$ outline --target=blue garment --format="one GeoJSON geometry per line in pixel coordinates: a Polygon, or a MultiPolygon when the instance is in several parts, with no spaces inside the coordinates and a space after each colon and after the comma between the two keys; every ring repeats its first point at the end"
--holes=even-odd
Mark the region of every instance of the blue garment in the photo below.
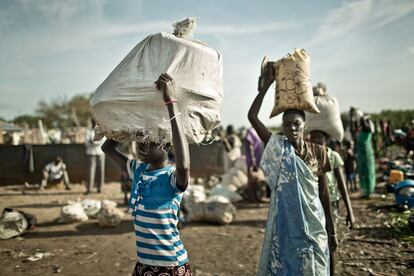
{"type": "Polygon", "coordinates": [[[325,219],[323,207],[319,198],[318,179],[309,167],[296,155],[293,147],[284,136],[272,135],[265,149],[261,165],[267,177],[271,192],[271,201],[263,246],[257,276],[282,275],[329,275],[329,254],[327,234],[325,227],[325,219]]]}
{"type": "Polygon", "coordinates": [[[171,166],[167,166],[157,170],[147,171],[148,164],[143,163],[139,164],[134,160],[128,160],[128,172],[132,174],[133,182],[129,204],[129,210],[134,218],[134,226],[136,238],[137,256],[139,262],[143,264],[154,266],[181,266],[188,262],[187,253],[180,239],[177,226],[178,222],[178,213],[183,193],[176,187],[175,174],[175,168],[171,166]]]}

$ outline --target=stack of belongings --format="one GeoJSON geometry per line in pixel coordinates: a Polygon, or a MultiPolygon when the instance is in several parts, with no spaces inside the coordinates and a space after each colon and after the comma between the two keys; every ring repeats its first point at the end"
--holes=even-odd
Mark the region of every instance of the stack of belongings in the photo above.
{"type": "Polygon", "coordinates": [[[174,25],[175,29],[173,35],[162,32],[150,35],[143,40],[134,48],[129,53],[97,89],[91,99],[92,114],[99,126],[96,132],[118,141],[153,141],[166,143],[172,141],[170,120],[161,95],[154,83],[162,73],[167,73],[174,79],[176,89],[174,97],[177,99],[187,140],[190,143],[198,144],[205,140],[210,139],[211,132],[220,122],[220,109],[223,96],[222,63],[222,57],[218,52],[199,41],[191,39],[192,30],[196,23],[195,19],[189,18],[174,25]]]}
{"type": "MultiPolygon", "coordinates": [[[[273,63],[276,83],[275,104],[270,116],[271,118],[290,109],[295,109],[315,113],[320,113],[315,103],[310,80],[310,57],[304,49],[296,48],[292,53],[281,59],[273,63]]],[[[262,76],[268,62],[266,56],[262,63],[262,76]]]]}
{"type": "Polygon", "coordinates": [[[220,186],[221,192],[216,187],[216,195],[210,193],[208,197],[203,185],[198,185],[190,184],[183,198],[183,209],[185,213],[185,220],[188,222],[204,222],[225,225],[230,223],[235,219],[236,209],[228,196],[232,193],[219,184],[214,187],[220,186]],[[224,193],[226,195],[221,195],[220,193],[224,193]]]}
{"type": "Polygon", "coordinates": [[[101,206],[101,210],[97,215],[98,222],[100,227],[116,227],[120,225],[122,221],[124,216],[124,212],[121,209],[117,208],[117,204],[115,202],[108,200],[103,200],[101,206]]]}
{"type": "Polygon", "coordinates": [[[339,104],[336,98],[327,94],[326,93],[326,85],[319,83],[315,88],[314,86],[314,97],[316,106],[320,112],[319,114],[311,113],[306,111],[306,117],[308,124],[305,134],[309,134],[313,131],[321,131],[329,135],[332,140],[342,141],[344,134],[344,130],[341,118],[339,104]]]}

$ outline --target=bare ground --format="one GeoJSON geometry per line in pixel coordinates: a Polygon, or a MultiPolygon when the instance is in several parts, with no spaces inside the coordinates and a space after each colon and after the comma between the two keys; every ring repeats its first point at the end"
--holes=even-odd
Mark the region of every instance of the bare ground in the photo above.
{"type": "MultiPolygon", "coordinates": [[[[96,219],[81,223],[61,225],[54,222],[60,213],[60,209],[67,201],[87,198],[83,195],[84,187],[75,184],[71,192],[54,190],[44,192],[30,191],[23,193],[21,186],[12,186],[0,187],[0,211],[5,207],[12,207],[36,215],[38,219],[37,227],[18,238],[0,241],[0,275],[52,275],[58,273],[62,275],[130,275],[135,262],[135,247],[132,223],[128,215],[118,228],[109,229],[99,228],[96,219]],[[26,261],[27,257],[37,252],[47,252],[53,254],[35,262],[26,261]]],[[[353,204],[357,222],[353,230],[347,230],[342,219],[338,229],[341,241],[338,250],[337,275],[414,275],[414,244],[412,236],[401,236],[394,226],[396,209],[392,206],[393,200],[391,196],[383,198],[379,197],[369,200],[354,199],[353,204]]],[[[267,213],[268,204],[259,204],[239,203],[236,221],[227,226],[221,226],[205,224],[191,224],[181,230],[181,237],[189,253],[191,265],[197,275],[254,275],[257,268],[267,213]]],[[[120,192],[120,185],[115,182],[105,185],[103,194],[90,194],[88,198],[115,200],[124,209],[123,196],[120,192]]]]}

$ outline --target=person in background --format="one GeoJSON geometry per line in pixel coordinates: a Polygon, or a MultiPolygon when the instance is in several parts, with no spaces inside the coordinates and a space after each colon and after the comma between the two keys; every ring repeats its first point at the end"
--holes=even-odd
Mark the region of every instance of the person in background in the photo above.
{"type": "Polygon", "coordinates": [[[373,148],[372,143],[372,136],[370,123],[370,119],[367,117],[363,117],[360,121],[361,129],[358,136],[357,157],[357,164],[359,180],[360,187],[365,198],[370,198],[370,195],[374,192],[376,184],[375,164],[373,148]]]}
{"type": "Polygon", "coordinates": [[[65,187],[66,190],[71,190],[66,165],[63,161],[63,160],[60,156],[56,156],[55,161],[50,163],[45,166],[42,172],[43,173],[43,177],[41,183],[40,189],[42,190],[46,187],[48,183],[57,183],[63,180],[65,187]]]}
{"type": "Polygon", "coordinates": [[[356,181],[356,173],[357,165],[356,158],[354,153],[353,144],[352,140],[344,140],[344,148],[345,146],[343,157],[344,155],[344,165],[346,180],[346,184],[348,188],[349,191],[354,192],[358,190],[357,184],[356,181]]]}
{"type": "Polygon", "coordinates": [[[264,176],[263,178],[259,171],[259,167],[261,159],[263,152],[263,142],[261,141],[254,128],[249,128],[245,137],[244,142],[246,157],[246,162],[248,178],[248,187],[249,196],[250,200],[255,201],[260,201],[264,196],[259,194],[261,190],[259,186],[265,182],[264,176]]]}
{"type": "MultiPolygon", "coordinates": [[[[406,157],[408,158],[411,152],[414,152],[414,119],[413,121],[412,119],[410,128],[408,128],[407,134],[405,139],[406,139],[405,143],[406,149],[406,157]]],[[[414,160],[414,153],[413,155],[413,162],[414,160]]]]}
{"type": "MultiPolygon", "coordinates": [[[[325,174],[327,179],[329,188],[332,211],[336,224],[338,221],[338,216],[340,196],[341,196],[347,209],[346,224],[352,228],[355,220],[351,204],[347,190],[343,174],[342,167],[344,166],[344,162],[340,156],[339,152],[335,151],[328,147],[327,148],[327,152],[330,163],[332,167],[333,171],[330,171],[325,174]]],[[[322,146],[326,146],[329,139],[329,135],[322,131],[317,131],[317,130],[310,133],[311,137],[310,140],[311,142],[322,146]]]]}
{"type": "Polygon", "coordinates": [[[238,159],[241,157],[241,148],[242,144],[239,137],[237,135],[234,130],[234,127],[231,125],[229,125],[226,130],[226,134],[225,135],[222,139],[228,159],[230,160],[230,164],[232,164],[238,159]]]}
{"type": "MultiPolygon", "coordinates": [[[[96,173],[98,177],[97,182],[97,192],[101,193],[102,189],[105,179],[105,153],[100,149],[105,140],[105,138],[100,139],[99,141],[95,141],[95,132],[93,128],[88,130],[86,136],[85,144],[89,167],[88,180],[85,194],[89,194],[92,190],[95,183],[95,179],[96,173]]],[[[92,125],[95,126],[95,122],[96,121],[92,120],[92,125]]]]}

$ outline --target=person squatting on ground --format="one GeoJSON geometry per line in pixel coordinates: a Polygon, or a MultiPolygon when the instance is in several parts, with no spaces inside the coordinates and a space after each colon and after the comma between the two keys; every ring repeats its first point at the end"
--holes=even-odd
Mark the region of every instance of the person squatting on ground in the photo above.
{"type": "Polygon", "coordinates": [[[347,209],[346,224],[352,228],[355,220],[352,208],[350,199],[348,194],[342,169],[344,162],[341,157],[339,153],[326,146],[329,139],[329,135],[322,131],[312,131],[310,134],[310,142],[326,147],[329,160],[333,171],[330,171],[325,174],[328,184],[330,194],[331,206],[332,211],[334,220],[337,224],[338,217],[340,196],[341,196],[347,209]]]}
{"type": "Polygon", "coordinates": [[[132,275],[173,275],[188,276],[192,275],[186,251],[180,239],[177,226],[178,222],[178,213],[183,193],[188,187],[190,162],[189,150],[186,138],[184,134],[180,115],[176,102],[173,96],[175,91],[174,80],[167,74],[162,74],[156,82],[156,88],[162,91],[163,99],[167,107],[171,123],[173,146],[175,150],[176,168],[168,164],[168,155],[164,144],[152,141],[138,143],[138,156],[141,161],[129,159],[122,153],[116,149],[118,143],[113,140],[107,140],[102,147],[104,152],[119,165],[121,169],[127,172],[133,180],[133,184],[129,204],[129,211],[133,214],[137,251],[137,262],[132,275]]]}
{"type": "Polygon", "coordinates": [[[60,182],[63,180],[65,187],[66,190],[71,190],[70,186],[69,179],[66,167],[66,165],[63,161],[63,159],[59,156],[55,157],[55,161],[50,163],[45,166],[42,172],[43,173],[42,178],[40,189],[42,189],[46,188],[47,184],[50,183],[55,184],[60,182]]]}
{"type": "Polygon", "coordinates": [[[257,275],[325,275],[334,274],[334,261],[330,262],[330,252],[333,256],[337,246],[337,239],[334,224],[332,217],[328,186],[324,174],[332,169],[329,160],[326,148],[304,141],[304,130],[306,126],[305,113],[299,110],[289,110],[284,113],[282,118],[284,135],[272,134],[259,119],[258,115],[265,95],[273,81],[274,70],[270,62],[265,73],[259,79],[258,93],[249,111],[248,118],[261,139],[266,145],[261,164],[266,175],[271,189],[271,199],[265,236],[257,275]]]}

